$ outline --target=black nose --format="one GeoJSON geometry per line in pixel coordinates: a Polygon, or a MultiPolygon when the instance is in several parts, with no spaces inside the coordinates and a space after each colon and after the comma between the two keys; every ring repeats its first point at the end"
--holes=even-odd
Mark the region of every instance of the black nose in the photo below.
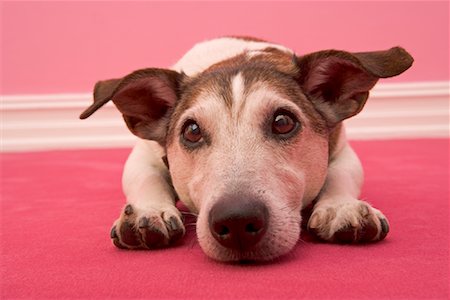
{"type": "Polygon", "coordinates": [[[212,234],[217,241],[226,248],[237,250],[248,250],[257,244],[262,238],[267,231],[268,221],[268,209],[261,201],[250,199],[241,199],[238,197],[227,197],[217,202],[212,208],[209,215],[209,227],[212,234]]]}

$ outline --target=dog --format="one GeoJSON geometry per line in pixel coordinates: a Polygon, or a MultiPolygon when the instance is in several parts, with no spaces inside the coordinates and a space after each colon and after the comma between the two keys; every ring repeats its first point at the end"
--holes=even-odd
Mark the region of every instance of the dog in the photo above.
{"type": "Polygon", "coordinates": [[[285,255],[296,245],[300,235],[303,209],[313,207],[305,228],[323,241],[342,243],[363,243],[383,240],[389,232],[389,222],[383,213],[366,202],[358,199],[363,181],[363,169],[357,156],[347,141],[342,121],[355,115],[363,108],[371,89],[379,79],[400,75],[412,65],[414,59],[403,48],[395,47],[385,51],[356,53],[334,50],[327,50],[299,56],[286,47],[259,39],[243,37],[224,37],[195,44],[171,69],[150,68],[138,70],[122,78],[97,82],[94,89],[94,103],[80,115],[84,120],[110,100],[116,105],[131,132],[139,138],[124,167],[123,189],[127,202],[111,229],[111,239],[115,246],[126,249],[153,249],[173,245],[185,235],[182,215],[175,205],[178,198],[197,217],[196,230],[199,243],[205,254],[218,261],[266,261],[285,255]]]}

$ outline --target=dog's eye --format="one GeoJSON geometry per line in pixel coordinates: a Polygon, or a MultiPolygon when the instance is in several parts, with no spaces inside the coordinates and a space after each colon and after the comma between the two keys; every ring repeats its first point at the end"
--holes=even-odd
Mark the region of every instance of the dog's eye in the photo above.
{"type": "Polygon", "coordinates": [[[278,110],[274,115],[272,123],[272,133],[281,137],[286,137],[286,138],[290,137],[290,133],[294,133],[299,127],[299,123],[296,117],[291,113],[287,111],[283,110],[278,110]]]}
{"type": "Polygon", "coordinates": [[[199,142],[202,138],[202,134],[201,130],[199,126],[196,122],[192,120],[189,120],[184,124],[182,132],[182,137],[184,141],[191,144],[195,144],[199,142]]]}

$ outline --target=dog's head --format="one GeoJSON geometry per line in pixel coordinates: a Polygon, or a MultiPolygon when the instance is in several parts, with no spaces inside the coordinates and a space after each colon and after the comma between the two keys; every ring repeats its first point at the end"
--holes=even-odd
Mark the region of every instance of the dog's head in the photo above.
{"type": "Polygon", "coordinates": [[[302,205],[317,197],[324,183],[328,167],[330,134],[341,121],[358,113],[363,107],[372,88],[378,79],[398,75],[411,66],[413,58],[404,50],[396,47],[386,51],[358,53],[331,50],[318,52],[299,57],[278,49],[270,48],[256,53],[246,53],[215,65],[192,77],[166,69],[145,69],[134,72],[123,78],[98,82],[94,92],[95,103],[80,116],[85,118],[111,99],[122,113],[129,130],[139,137],[156,141],[166,148],[173,185],[181,200],[192,210],[198,212],[197,231],[199,242],[206,254],[218,260],[267,260],[281,255],[293,248],[299,237],[302,205]]]}

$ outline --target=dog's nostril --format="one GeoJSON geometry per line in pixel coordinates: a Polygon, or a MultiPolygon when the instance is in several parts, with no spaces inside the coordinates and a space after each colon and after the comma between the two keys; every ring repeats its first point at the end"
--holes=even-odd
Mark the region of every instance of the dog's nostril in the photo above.
{"type": "Polygon", "coordinates": [[[220,226],[219,230],[217,230],[218,234],[219,235],[223,237],[224,236],[225,236],[230,233],[230,231],[228,227],[226,226],[220,226]]]}
{"type": "Polygon", "coordinates": [[[253,223],[250,223],[246,225],[245,230],[247,232],[251,234],[257,234],[262,228],[262,226],[259,226],[253,223]]]}

